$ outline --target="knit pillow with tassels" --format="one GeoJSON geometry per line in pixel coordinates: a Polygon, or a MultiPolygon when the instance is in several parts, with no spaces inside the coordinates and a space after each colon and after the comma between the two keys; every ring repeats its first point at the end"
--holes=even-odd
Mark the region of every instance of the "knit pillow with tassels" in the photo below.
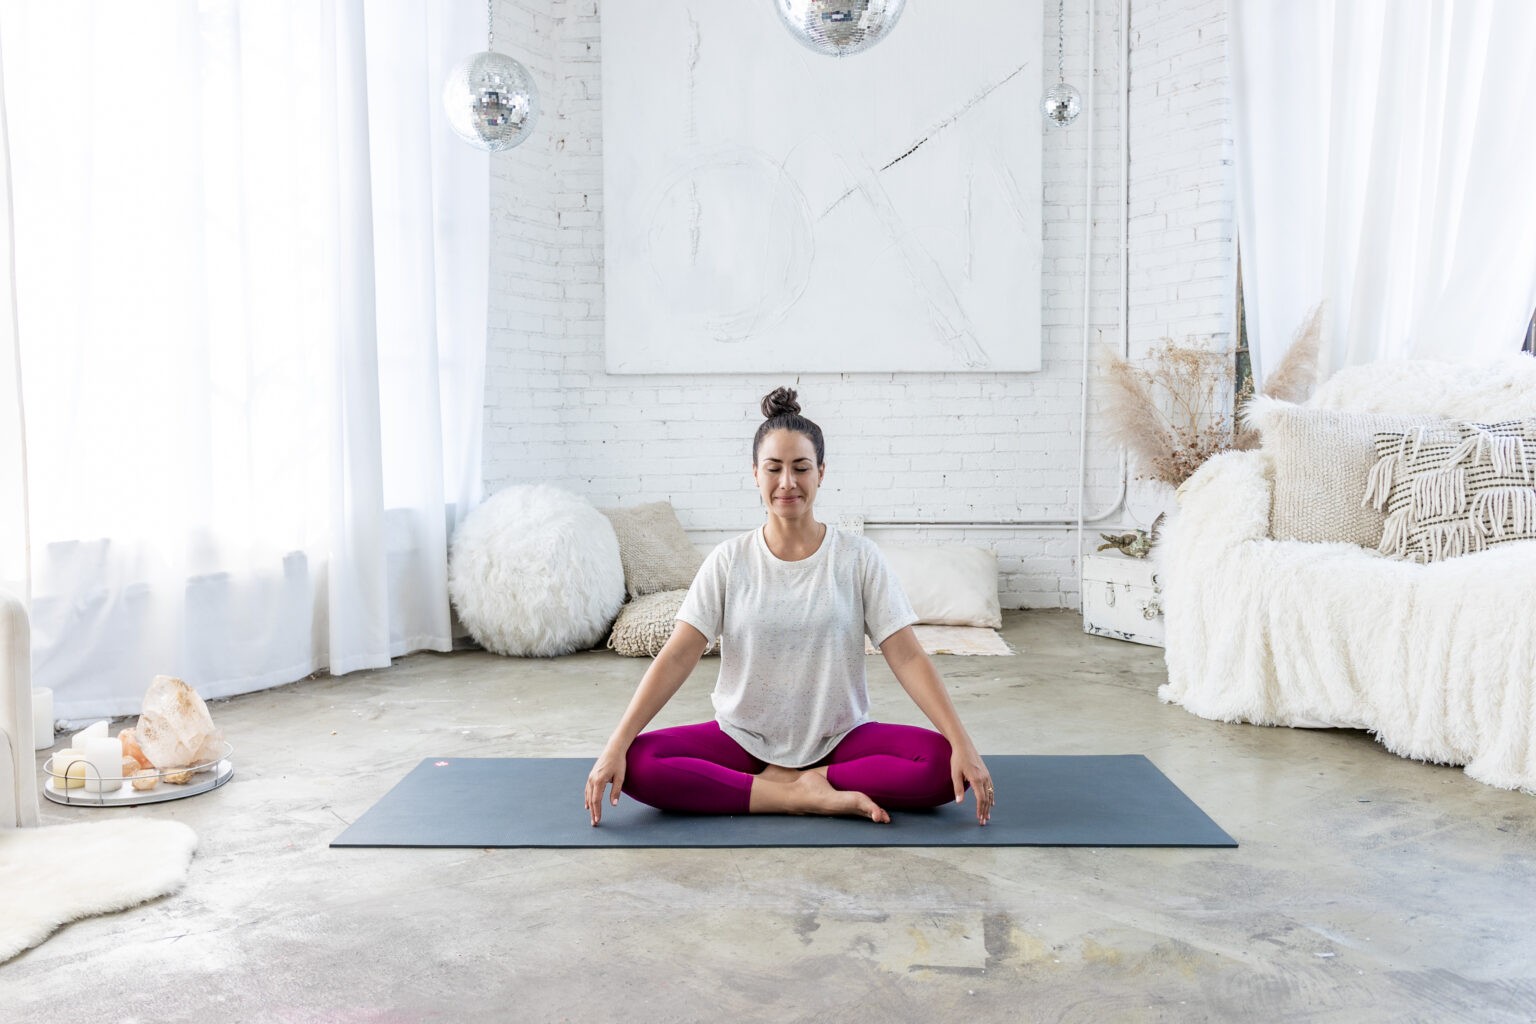
{"type": "Polygon", "coordinates": [[[1363,503],[1386,513],[1385,527],[1379,549],[1382,553],[1419,562],[1434,562],[1521,540],[1536,540],[1536,418],[1490,424],[1459,422],[1373,435],[1378,459],[1370,473],[1363,503]]]}

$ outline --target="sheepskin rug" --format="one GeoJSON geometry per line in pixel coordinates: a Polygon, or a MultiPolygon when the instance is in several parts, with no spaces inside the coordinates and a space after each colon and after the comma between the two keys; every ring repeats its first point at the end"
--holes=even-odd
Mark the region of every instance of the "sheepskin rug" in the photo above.
{"type": "Polygon", "coordinates": [[[485,649],[509,656],[551,657],[598,646],[605,638],[625,598],[625,584],[618,542],[609,520],[581,496],[550,485],[522,485],[503,489],[469,514],[457,530],[450,550],[449,591],[458,616],[470,633],[485,649]]]}
{"type": "Polygon", "coordinates": [[[131,819],[33,828],[0,829],[0,950],[0,964],[44,940],[63,924],[80,918],[125,909],[177,890],[185,880],[198,837],[181,822],[131,819]]]}

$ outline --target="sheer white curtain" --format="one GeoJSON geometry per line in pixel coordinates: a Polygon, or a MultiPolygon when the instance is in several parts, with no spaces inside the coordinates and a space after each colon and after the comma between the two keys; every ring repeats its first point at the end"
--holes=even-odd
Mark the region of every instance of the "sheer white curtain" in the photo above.
{"type": "Polygon", "coordinates": [[[25,427],[20,374],[21,370],[16,300],[15,236],[9,146],[10,128],[3,67],[3,31],[0,31],[0,586],[26,601],[29,582],[28,557],[27,487],[25,427]]]}
{"type": "Polygon", "coordinates": [[[0,1],[16,209],[17,291],[30,479],[34,672],[64,718],[136,712],[152,674],[177,674],[211,697],[292,681],[324,666],[337,673],[387,664],[392,655],[452,646],[445,571],[447,531],[478,499],[488,235],[488,158],[455,140],[442,120],[438,89],[453,61],[484,46],[483,13],[428,1],[296,0],[73,3],[0,1]]]}
{"type": "Polygon", "coordinates": [[[1510,0],[1236,0],[1230,5],[1237,219],[1249,337],[1258,374],[1275,365],[1311,306],[1326,301],[1323,372],[1388,356],[1474,361],[1517,350],[1536,303],[1536,38],[1536,2],[1510,0]]]}
{"type": "MultiPolygon", "coordinates": [[[[0,62],[0,587],[24,602],[27,591],[27,520],[24,424],[20,386],[20,368],[15,297],[15,262],[7,113],[3,68],[0,62]]],[[[21,629],[8,629],[0,620],[0,714],[0,814],[0,829],[37,825],[39,816],[35,759],[33,755],[29,646],[16,642],[25,637],[21,629]]]]}

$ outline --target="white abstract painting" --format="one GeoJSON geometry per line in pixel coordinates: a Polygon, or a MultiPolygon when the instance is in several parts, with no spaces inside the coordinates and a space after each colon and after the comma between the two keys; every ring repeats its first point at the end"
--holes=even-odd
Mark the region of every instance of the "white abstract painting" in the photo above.
{"type": "Polygon", "coordinates": [[[782,28],[770,0],[614,0],[601,6],[607,368],[612,373],[1030,371],[1040,368],[1042,6],[1035,0],[912,0],[890,35],[867,52],[841,59],[812,54],[782,28]]]}

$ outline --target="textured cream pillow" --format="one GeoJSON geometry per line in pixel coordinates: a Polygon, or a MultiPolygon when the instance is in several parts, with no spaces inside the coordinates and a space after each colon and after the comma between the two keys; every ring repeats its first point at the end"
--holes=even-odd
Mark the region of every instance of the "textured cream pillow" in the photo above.
{"type": "MultiPolygon", "coordinates": [[[[619,654],[628,657],[655,657],[671,636],[676,624],[676,616],[687,593],[686,588],[656,593],[637,598],[623,606],[612,628],[607,646],[619,654]]],[[[712,640],[704,654],[713,653],[717,646],[712,640]]]]}
{"type": "Polygon", "coordinates": [[[637,506],[601,510],[609,519],[617,536],[627,593],[631,598],[672,590],[687,590],[702,563],[703,557],[689,540],[669,502],[662,501],[637,506]]]}
{"type": "Polygon", "coordinates": [[[996,555],[988,549],[946,545],[933,546],[882,547],[881,551],[901,585],[920,623],[1000,628],[1001,622],[996,555]]]}
{"type": "Polygon", "coordinates": [[[1373,506],[1386,510],[1385,530],[1379,546],[1382,553],[1419,562],[1435,562],[1522,540],[1536,540],[1536,419],[1488,424],[1457,422],[1440,426],[1377,434],[1374,443],[1380,458],[1372,471],[1366,496],[1373,506]]]}
{"type": "Polygon", "coordinates": [[[1373,437],[1379,432],[1399,432],[1444,421],[1429,415],[1393,415],[1304,407],[1260,396],[1246,406],[1245,421],[1261,432],[1263,449],[1270,459],[1274,473],[1269,533],[1274,539],[1352,543],[1373,548],[1380,542],[1384,527],[1384,513],[1361,503],[1368,475],[1378,458],[1373,437]]]}

